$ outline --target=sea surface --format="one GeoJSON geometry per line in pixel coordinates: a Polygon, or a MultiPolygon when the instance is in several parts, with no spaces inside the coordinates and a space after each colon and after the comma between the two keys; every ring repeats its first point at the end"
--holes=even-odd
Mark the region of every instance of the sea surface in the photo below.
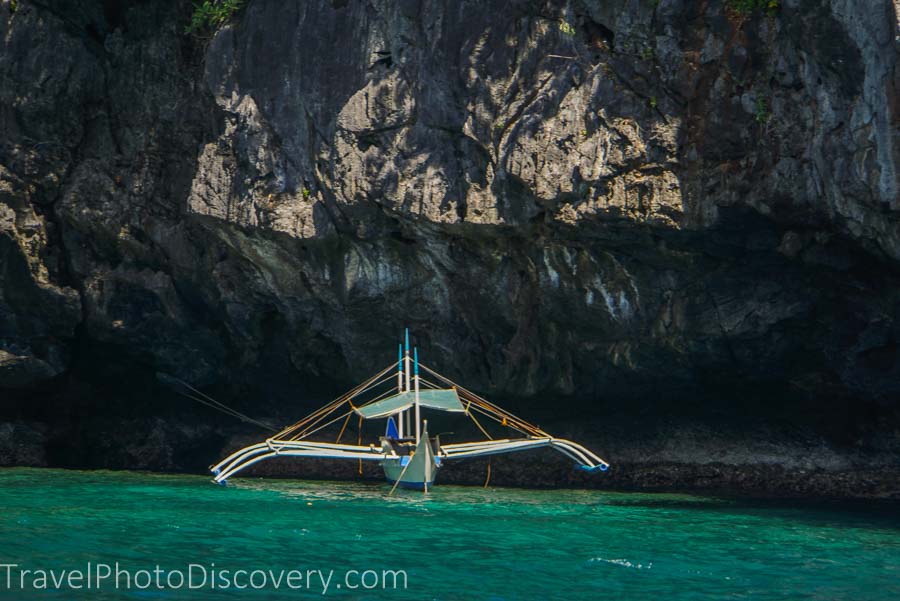
{"type": "Polygon", "coordinates": [[[900,600],[900,516],[897,505],[866,503],[843,505],[805,501],[761,502],[675,494],[643,494],[574,490],[551,491],[438,486],[428,493],[399,490],[389,497],[390,487],[380,484],[244,479],[221,488],[203,476],[14,468],[0,471],[0,564],[17,564],[0,568],[0,599],[403,599],[457,601],[653,599],[657,600],[743,599],[900,600]]]}

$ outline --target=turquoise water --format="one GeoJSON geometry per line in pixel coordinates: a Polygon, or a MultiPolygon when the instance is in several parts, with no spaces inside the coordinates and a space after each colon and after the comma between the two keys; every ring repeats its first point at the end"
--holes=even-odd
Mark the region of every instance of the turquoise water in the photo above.
{"type": "MultiPolygon", "coordinates": [[[[0,569],[0,599],[439,599],[444,601],[578,599],[778,599],[867,600],[900,598],[900,519],[893,506],[819,506],[749,502],[683,495],[438,487],[428,494],[400,491],[388,498],[389,487],[377,484],[236,479],[228,488],[212,485],[206,477],[107,472],[0,469],[0,564],[17,563],[16,569],[0,569]],[[96,571],[97,563],[112,565],[118,560],[120,591],[110,576],[99,590],[50,589],[62,570],[96,571]],[[255,591],[241,578],[218,581],[230,589],[212,588],[214,570],[238,571],[270,570],[256,574],[254,584],[266,587],[255,591]],[[208,582],[200,589],[178,588],[178,571],[187,580],[192,563],[205,568],[208,582]],[[296,568],[305,574],[288,589],[284,577],[276,590],[271,579],[296,568]],[[406,571],[406,589],[394,590],[385,570],[406,571]],[[305,570],[334,570],[326,592],[316,575],[307,582],[305,570]],[[152,581],[134,573],[160,566],[162,590],[152,581]],[[27,573],[22,591],[23,570],[45,570],[47,591],[27,573]],[[137,579],[126,590],[125,572],[137,579]]],[[[193,584],[200,586],[203,572],[195,566],[193,584]]]]}

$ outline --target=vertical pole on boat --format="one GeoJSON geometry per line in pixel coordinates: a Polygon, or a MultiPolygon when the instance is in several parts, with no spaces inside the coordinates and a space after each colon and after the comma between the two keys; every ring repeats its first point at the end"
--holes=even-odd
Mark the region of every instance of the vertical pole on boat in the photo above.
{"type": "Polygon", "coordinates": [[[415,427],[416,443],[418,443],[421,435],[420,426],[420,415],[419,392],[420,388],[419,379],[419,367],[417,349],[415,347],[414,352],[415,394],[414,406],[415,408],[415,427]]]}
{"type": "MultiPolygon", "coordinates": [[[[405,392],[411,392],[411,374],[409,338],[409,331],[407,327],[405,330],[405,392]]],[[[405,414],[406,430],[406,436],[411,435],[412,431],[410,424],[410,414],[408,409],[403,413],[405,414]]]]}
{"type": "MultiPolygon", "coordinates": [[[[398,349],[398,394],[403,393],[403,344],[401,343],[398,349]]],[[[397,415],[398,434],[399,438],[403,438],[404,434],[403,419],[403,413],[401,412],[397,415]]]]}
{"type": "Polygon", "coordinates": [[[398,349],[398,394],[403,393],[403,346],[401,342],[398,349]]]}
{"type": "Polygon", "coordinates": [[[409,334],[408,328],[406,328],[405,333],[405,378],[406,387],[405,389],[408,393],[411,389],[411,376],[410,363],[409,334]]]}
{"type": "MultiPolygon", "coordinates": [[[[432,465],[433,459],[431,453],[430,443],[426,439],[425,456],[425,464],[424,469],[423,488],[424,492],[428,493],[428,483],[432,478],[432,465]]],[[[427,420],[425,423],[425,432],[427,437],[427,420]]],[[[417,421],[417,428],[418,426],[418,419],[417,421]]]]}

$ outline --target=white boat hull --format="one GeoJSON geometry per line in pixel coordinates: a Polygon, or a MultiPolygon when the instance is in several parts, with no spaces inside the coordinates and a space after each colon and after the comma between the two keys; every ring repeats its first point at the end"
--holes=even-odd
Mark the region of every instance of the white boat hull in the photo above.
{"type": "Polygon", "coordinates": [[[401,487],[421,490],[432,487],[441,466],[433,460],[429,470],[425,462],[417,462],[413,456],[410,465],[403,461],[404,458],[389,459],[381,462],[387,481],[392,484],[396,484],[401,487]]]}
{"type": "Polygon", "coordinates": [[[381,463],[388,481],[393,484],[406,488],[425,490],[432,486],[440,467],[441,458],[435,455],[426,429],[414,451],[408,455],[394,456],[384,459],[381,463]]]}

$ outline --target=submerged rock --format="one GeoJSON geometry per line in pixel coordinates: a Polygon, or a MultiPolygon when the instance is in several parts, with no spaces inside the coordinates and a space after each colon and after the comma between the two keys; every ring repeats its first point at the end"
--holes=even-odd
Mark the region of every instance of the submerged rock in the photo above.
{"type": "MultiPolygon", "coordinates": [[[[897,177],[898,15],[890,0],[784,1],[773,11],[740,12],[726,2],[452,2],[434,0],[388,3],[255,0],[207,41],[184,34],[190,2],[20,2],[0,5],[0,270],[0,417],[45,429],[48,463],[181,470],[207,466],[233,432],[204,412],[187,406],[153,376],[160,372],[182,378],[251,414],[286,422],[393,359],[392,342],[407,325],[435,367],[526,414],[555,412],[563,429],[579,423],[613,464],[629,465],[629,448],[607,427],[607,413],[655,427],[674,418],[701,428],[720,419],[766,423],[756,440],[795,444],[789,424],[810,430],[834,453],[879,466],[885,453],[895,458],[900,391],[900,206],[897,177]]],[[[665,485],[765,487],[759,478],[737,479],[684,455],[665,485]]],[[[698,433],[697,447],[722,451],[722,439],[698,433]]],[[[785,464],[783,480],[804,480],[799,467],[785,464]]],[[[667,466],[674,460],[662,452],[652,460],[667,466]]],[[[6,452],[2,463],[25,462],[6,452]]]]}

